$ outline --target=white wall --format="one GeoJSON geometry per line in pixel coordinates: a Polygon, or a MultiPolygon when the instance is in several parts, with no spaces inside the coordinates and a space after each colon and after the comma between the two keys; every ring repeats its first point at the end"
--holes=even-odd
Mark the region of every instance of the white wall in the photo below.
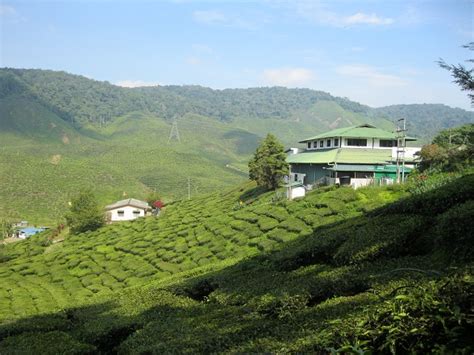
{"type": "MultiPolygon", "coordinates": [[[[350,186],[355,189],[356,189],[360,187],[367,186],[373,183],[375,181],[371,178],[351,178],[351,184],[345,186],[350,186]]],[[[340,183],[338,178],[329,178],[328,176],[327,180],[329,185],[338,184],[340,183]]]]}
{"type": "Polygon", "coordinates": [[[126,207],[122,207],[111,210],[108,211],[109,216],[111,221],[124,221],[136,219],[136,218],[145,216],[145,210],[130,206],[124,206],[126,207]],[[123,211],[123,215],[119,215],[117,211],[123,211]],[[133,211],[139,211],[139,214],[134,214],[133,211]]]}
{"type": "Polygon", "coordinates": [[[305,189],[303,186],[299,186],[297,187],[289,187],[287,190],[287,198],[291,200],[297,198],[304,197],[305,195],[306,190],[305,189]]]}
{"type": "MultiPolygon", "coordinates": [[[[413,160],[415,158],[415,154],[421,151],[421,147],[405,147],[405,155],[404,153],[405,159],[413,160]]],[[[392,150],[392,158],[395,160],[397,156],[397,147],[393,147],[392,150]]]]}

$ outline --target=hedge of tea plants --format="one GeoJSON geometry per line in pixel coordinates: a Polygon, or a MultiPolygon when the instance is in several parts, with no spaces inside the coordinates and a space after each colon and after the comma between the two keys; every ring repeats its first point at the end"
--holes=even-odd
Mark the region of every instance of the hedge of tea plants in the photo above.
{"type": "Polygon", "coordinates": [[[441,200],[457,201],[443,204],[429,193],[408,197],[396,187],[388,189],[330,189],[315,192],[300,201],[287,202],[277,199],[271,194],[254,195],[238,189],[204,199],[187,201],[170,206],[160,218],[110,226],[92,234],[71,238],[55,249],[45,246],[42,255],[33,247],[29,263],[39,266],[39,260],[50,263],[47,269],[61,270],[63,281],[53,281],[51,272],[42,278],[30,275],[23,252],[12,253],[12,259],[1,264],[10,285],[2,289],[8,295],[5,307],[11,311],[0,323],[0,354],[29,349],[43,353],[62,351],[55,341],[60,338],[69,345],[72,353],[102,352],[135,353],[187,352],[194,353],[220,352],[387,353],[427,352],[470,353],[474,348],[471,340],[472,328],[473,261],[472,244],[473,213],[472,194],[474,179],[472,175],[448,183],[436,190],[441,200]],[[151,266],[159,269],[145,256],[151,251],[155,256],[161,248],[164,254],[158,261],[177,268],[150,275],[130,275],[130,269],[149,261],[151,266]],[[112,276],[109,290],[93,291],[94,279],[112,276]],[[71,256],[74,245],[76,260],[86,255],[90,258],[66,268],[63,255],[71,256]],[[162,238],[149,247],[145,236],[149,229],[162,238]],[[107,256],[115,253],[127,261],[114,263],[107,256]],[[43,304],[48,291],[54,307],[43,304]],[[21,305],[26,305],[22,314],[12,312],[21,305]],[[181,272],[178,267],[186,262],[193,263],[181,272]],[[165,231],[174,235],[175,243],[166,238],[165,231]],[[406,197],[403,201],[383,207],[390,201],[400,201],[401,195],[406,197]],[[240,204],[242,197],[254,202],[240,204]],[[35,295],[32,303],[24,294],[35,295]],[[76,292],[83,292],[82,298],[72,296],[76,292]],[[115,276],[107,269],[116,266],[115,276]],[[258,243],[264,240],[268,245],[264,248],[258,243]],[[221,259],[216,254],[220,252],[227,256],[221,259]],[[19,268],[15,275],[8,270],[19,268]],[[131,240],[138,246],[129,247],[131,240]]]}

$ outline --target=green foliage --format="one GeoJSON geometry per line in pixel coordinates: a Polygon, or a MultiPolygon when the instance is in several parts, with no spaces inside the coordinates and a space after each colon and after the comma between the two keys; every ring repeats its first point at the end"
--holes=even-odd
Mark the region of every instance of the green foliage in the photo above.
{"type": "MultiPolygon", "coordinates": [[[[474,75],[473,77],[474,68],[467,68],[461,64],[455,65],[451,65],[447,64],[444,60],[440,59],[438,63],[440,67],[449,71],[454,79],[453,82],[460,86],[461,90],[468,92],[468,96],[470,99],[472,104],[474,105],[474,75]]],[[[461,47],[466,48],[472,51],[474,50],[474,42],[471,42],[461,47]]],[[[474,59],[471,58],[466,61],[471,63],[474,62],[474,59]]]]}
{"type": "Polygon", "coordinates": [[[10,222],[6,220],[0,220],[0,240],[7,238],[12,235],[14,231],[13,224],[10,222]]]}
{"type": "Polygon", "coordinates": [[[474,216],[474,201],[470,200],[457,206],[456,206],[439,216],[436,230],[437,242],[440,246],[440,249],[450,249],[453,254],[458,258],[466,260],[472,260],[474,249],[474,238],[472,238],[472,232],[474,229],[474,219],[471,217],[474,216]]]}
{"type": "Polygon", "coordinates": [[[91,191],[82,191],[77,197],[72,199],[71,204],[70,211],[66,214],[65,218],[70,228],[71,233],[76,234],[83,233],[89,231],[93,231],[104,225],[104,215],[100,210],[94,195],[91,191]]]}
{"type": "Polygon", "coordinates": [[[85,344],[78,341],[66,333],[59,331],[52,331],[50,332],[26,333],[16,336],[12,336],[8,337],[0,343],[0,353],[19,354],[48,354],[52,355],[57,354],[79,354],[92,353],[96,348],[89,344],[85,344]]]}
{"type": "Polygon", "coordinates": [[[473,350],[473,345],[469,338],[469,329],[472,329],[472,309],[470,309],[472,293],[474,289],[474,281],[471,275],[456,275],[437,281],[433,281],[420,285],[415,284],[396,289],[391,293],[390,297],[375,307],[367,308],[360,319],[351,324],[351,329],[341,322],[336,322],[327,330],[334,333],[330,335],[335,338],[340,337],[366,351],[372,351],[380,353],[392,353],[425,352],[429,349],[437,353],[448,353],[459,352],[462,348],[462,353],[468,353],[473,350]]]}
{"type": "Polygon", "coordinates": [[[62,72],[0,68],[0,127],[2,146],[0,157],[0,178],[3,187],[0,191],[0,218],[14,221],[26,219],[35,224],[54,224],[62,219],[69,197],[84,188],[93,187],[101,207],[122,198],[124,192],[131,197],[144,199],[149,192],[157,188],[166,202],[185,197],[187,180],[190,175],[192,197],[232,186],[245,180],[248,160],[261,138],[269,132],[279,137],[287,145],[296,143],[309,132],[316,134],[331,129],[337,122],[372,123],[381,128],[392,129],[391,118],[409,117],[414,126],[409,127],[410,134],[432,137],[441,129],[472,122],[473,113],[436,105],[404,106],[408,112],[386,113],[390,120],[380,118],[382,111],[322,92],[305,89],[267,88],[216,90],[195,86],[161,86],[149,88],[124,88],[62,72]],[[182,143],[167,142],[171,126],[169,120],[177,116],[182,143]]]}
{"type": "Polygon", "coordinates": [[[466,125],[441,131],[433,140],[432,144],[423,146],[421,153],[422,160],[420,170],[428,170],[457,171],[466,167],[472,166],[474,151],[474,124],[468,124],[466,125]]]}
{"type": "Polygon", "coordinates": [[[171,204],[161,217],[110,225],[82,235],[73,235],[51,248],[42,246],[32,238],[23,242],[6,245],[3,251],[11,258],[0,264],[0,352],[13,353],[16,347],[61,352],[61,342],[86,352],[153,353],[173,352],[212,353],[296,353],[358,352],[387,353],[427,352],[472,353],[472,317],[470,313],[472,289],[471,255],[459,252],[472,249],[472,208],[472,176],[466,176],[431,190],[408,198],[403,190],[391,187],[366,188],[355,191],[337,189],[311,192],[304,199],[277,205],[270,202],[273,193],[264,193],[237,211],[232,208],[249,186],[171,204]],[[306,218],[317,216],[317,225],[306,224],[306,218]],[[260,222],[272,228],[262,231],[260,222]],[[455,267],[458,275],[448,275],[455,267]]]}
{"type": "Polygon", "coordinates": [[[280,186],[283,176],[288,175],[288,164],[286,161],[286,156],[283,145],[277,141],[276,137],[270,134],[269,133],[257,149],[254,156],[249,163],[249,175],[250,179],[256,181],[258,186],[273,190],[280,186]]]}

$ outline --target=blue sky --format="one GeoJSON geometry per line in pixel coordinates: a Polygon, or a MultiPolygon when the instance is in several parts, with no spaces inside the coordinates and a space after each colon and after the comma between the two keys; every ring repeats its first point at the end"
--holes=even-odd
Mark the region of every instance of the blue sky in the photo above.
{"type": "Polygon", "coordinates": [[[473,6],[471,1],[452,0],[448,1],[343,1],[273,0],[251,1],[105,1],[16,1],[0,0],[0,67],[33,68],[61,70],[125,86],[180,84],[197,84],[219,89],[241,87],[269,86],[306,87],[325,91],[373,106],[403,103],[442,103],[470,110],[469,99],[453,82],[448,72],[438,67],[436,61],[441,57],[449,63],[463,63],[472,54],[460,46],[473,40],[473,6]]]}

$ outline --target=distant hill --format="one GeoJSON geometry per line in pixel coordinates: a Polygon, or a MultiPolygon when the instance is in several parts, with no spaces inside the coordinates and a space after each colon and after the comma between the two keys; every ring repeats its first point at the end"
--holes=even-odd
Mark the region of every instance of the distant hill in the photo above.
{"type": "Polygon", "coordinates": [[[20,92],[36,98],[63,119],[81,126],[89,123],[102,124],[113,120],[117,117],[134,111],[146,111],[166,120],[170,120],[191,113],[226,122],[253,119],[274,119],[293,122],[310,121],[314,126],[312,132],[357,123],[361,120],[388,127],[396,119],[403,117],[408,119],[411,135],[427,138],[433,137],[436,132],[442,129],[473,122],[474,113],[438,104],[394,105],[375,109],[350,100],[346,98],[335,97],[326,92],[307,89],[292,89],[277,87],[215,90],[199,86],[163,86],[132,88],[119,87],[106,82],[101,82],[63,72],[44,70],[0,69],[0,97],[20,92]]]}
{"type": "Polygon", "coordinates": [[[436,133],[444,129],[460,126],[469,123],[474,123],[474,113],[458,108],[454,108],[441,104],[413,104],[409,105],[393,105],[374,109],[375,114],[381,117],[386,117],[392,120],[403,118],[407,118],[407,128],[409,132],[416,132],[417,136],[430,139],[436,135],[436,133]]]}
{"type": "Polygon", "coordinates": [[[0,219],[27,219],[35,223],[53,223],[61,217],[72,194],[85,187],[92,187],[104,205],[127,195],[140,198],[155,189],[167,200],[187,197],[189,180],[192,195],[215,191],[246,180],[247,161],[262,138],[268,133],[273,133],[287,146],[297,146],[299,140],[330,129],[367,122],[389,130],[393,129],[393,120],[407,116],[411,135],[418,136],[427,142],[439,129],[474,121],[473,113],[440,105],[406,105],[375,109],[325,92],[306,89],[289,89],[281,87],[215,90],[198,86],[164,86],[133,88],[125,88],[63,72],[4,68],[0,70],[0,177],[4,188],[0,189],[0,219]],[[169,139],[173,119],[178,121],[180,142],[169,139]]]}

